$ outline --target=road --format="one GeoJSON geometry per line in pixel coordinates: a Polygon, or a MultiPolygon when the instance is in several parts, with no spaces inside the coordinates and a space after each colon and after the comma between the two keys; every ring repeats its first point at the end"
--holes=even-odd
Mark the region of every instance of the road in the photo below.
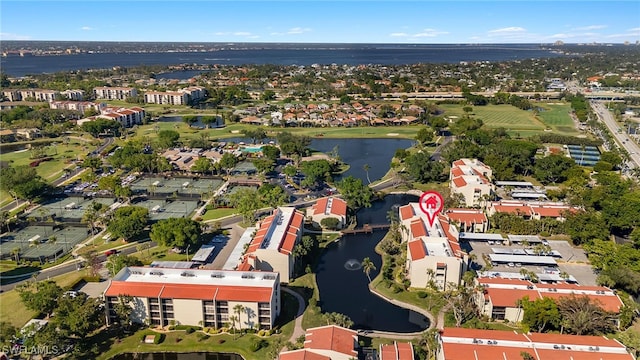
{"type": "MultiPolygon", "coordinates": [[[[80,258],[75,258],[64,263],[53,267],[36,272],[36,278],[38,281],[45,280],[61,275],[75,271],[78,271],[78,265],[84,261],[80,258]]],[[[17,286],[32,279],[33,272],[19,277],[20,280],[0,286],[0,293],[14,289],[17,286]]],[[[129,255],[137,251],[136,245],[139,243],[135,243],[133,244],[129,244],[124,247],[118,249],[119,254],[129,255]]],[[[102,264],[107,260],[107,256],[103,254],[99,254],[98,259],[102,264]]],[[[151,242],[151,248],[158,244],[151,242]]]]}
{"type": "Polygon", "coordinates": [[[607,127],[612,135],[614,136],[619,146],[625,149],[629,155],[630,160],[630,168],[640,167],[640,147],[628,135],[625,131],[619,132],[621,125],[616,122],[612,114],[608,110],[603,102],[599,101],[591,101],[590,103],[593,109],[598,116],[607,127]]]}

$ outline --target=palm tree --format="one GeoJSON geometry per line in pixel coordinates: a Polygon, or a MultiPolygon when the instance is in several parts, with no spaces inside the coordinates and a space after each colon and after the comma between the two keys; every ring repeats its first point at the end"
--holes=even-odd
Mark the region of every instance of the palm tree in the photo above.
{"type": "Polygon", "coordinates": [[[245,309],[245,307],[244,306],[240,304],[236,304],[233,308],[234,311],[237,315],[237,322],[238,320],[240,330],[242,329],[241,320],[241,314],[245,309]]]}
{"type": "Polygon", "coordinates": [[[11,255],[15,257],[16,261],[16,263],[18,263],[20,259],[21,248],[20,247],[16,247],[11,250],[11,255]]]}
{"type": "Polygon", "coordinates": [[[370,283],[372,281],[370,277],[370,273],[372,270],[376,270],[376,268],[374,264],[370,259],[369,257],[365,257],[363,260],[362,265],[363,271],[366,275],[370,283]]]}
{"type": "MultiPolygon", "coordinates": [[[[49,237],[48,242],[49,243],[53,245],[54,244],[56,244],[57,240],[58,240],[56,236],[54,235],[53,235],[49,237]]],[[[57,261],[57,251],[54,251],[54,262],[57,261]]]]}
{"type": "Polygon", "coordinates": [[[371,168],[369,164],[364,164],[363,167],[363,169],[366,173],[367,180],[370,185],[371,183],[371,181],[369,177],[369,171],[371,168]]]}
{"type": "MultiPolygon", "coordinates": [[[[11,216],[9,212],[4,210],[2,211],[0,211],[0,226],[6,226],[8,232],[10,232],[10,226],[11,216]]],[[[2,233],[1,229],[0,228],[0,233],[2,233]]]]}
{"type": "Polygon", "coordinates": [[[232,315],[229,318],[232,324],[231,326],[233,330],[234,336],[234,341],[236,338],[236,328],[235,325],[237,320],[239,323],[239,319],[238,316],[232,315]]]}
{"type": "Polygon", "coordinates": [[[82,219],[82,222],[86,223],[89,225],[91,232],[92,236],[94,234],[95,226],[96,220],[97,222],[98,216],[97,212],[93,207],[89,207],[85,212],[82,219]]]}

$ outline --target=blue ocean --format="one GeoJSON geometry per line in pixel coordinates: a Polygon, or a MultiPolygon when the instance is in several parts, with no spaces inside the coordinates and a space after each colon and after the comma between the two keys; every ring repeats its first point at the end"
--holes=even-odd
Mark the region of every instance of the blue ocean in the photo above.
{"type": "Polygon", "coordinates": [[[480,45],[468,44],[417,44],[413,45],[407,44],[307,44],[263,44],[238,48],[221,47],[214,51],[190,52],[152,52],[86,53],[71,55],[33,56],[11,56],[0,58],[0,64],[2,71],[10,76],[23,76],[31,74],[50,73],[65,71],[112,68],[116,66],[129,67],[148,65],[207,64],[232,65],[259,64],[294,65],[333,64],[344,65],[398,65],[422,63],[451,63],[483,61],[491,62],[563,56],[549,48],[533,44],[484,44],[480,45]]]}

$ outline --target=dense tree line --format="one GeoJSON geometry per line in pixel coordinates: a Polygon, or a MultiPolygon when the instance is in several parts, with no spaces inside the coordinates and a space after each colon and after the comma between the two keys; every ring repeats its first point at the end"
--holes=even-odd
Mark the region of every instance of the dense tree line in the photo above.
{"type": "Polygon", "coordinates": [[[50,186],[37,174],[35,168],[24,165],[25,166],[20,166],[5,168],[0,173],[0,189],[9,192],[12,196],[29,201],[33,201],[43,196],[50,190],[50,186]]]}

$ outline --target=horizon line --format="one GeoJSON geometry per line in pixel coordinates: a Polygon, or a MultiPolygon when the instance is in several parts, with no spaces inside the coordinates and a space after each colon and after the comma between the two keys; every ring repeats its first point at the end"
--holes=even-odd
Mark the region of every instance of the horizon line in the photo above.
{"type": "Polygon", "coordinates": [[[278,42],[272,41],[260,42],[244,41],[240,42],[230,41],[163,41],[141,40],[15,40],[6,40],[0,39],[3,42],[59,42],[110,43],[145,43],[168,44],[222,44],[226,45],[247,44],[289,44],[298,45],[302,44],[325,45],[329,44],[334,45],[429,45],[552,45],[556,46],[571,45],[640,45],[639,40],[620,42],[566,42],[559,40],[552,42],[471,42],[449,43],[430,43],[376,42],[278,42]],[[556,44],[560,42],[563,44],[556,44]]]}

